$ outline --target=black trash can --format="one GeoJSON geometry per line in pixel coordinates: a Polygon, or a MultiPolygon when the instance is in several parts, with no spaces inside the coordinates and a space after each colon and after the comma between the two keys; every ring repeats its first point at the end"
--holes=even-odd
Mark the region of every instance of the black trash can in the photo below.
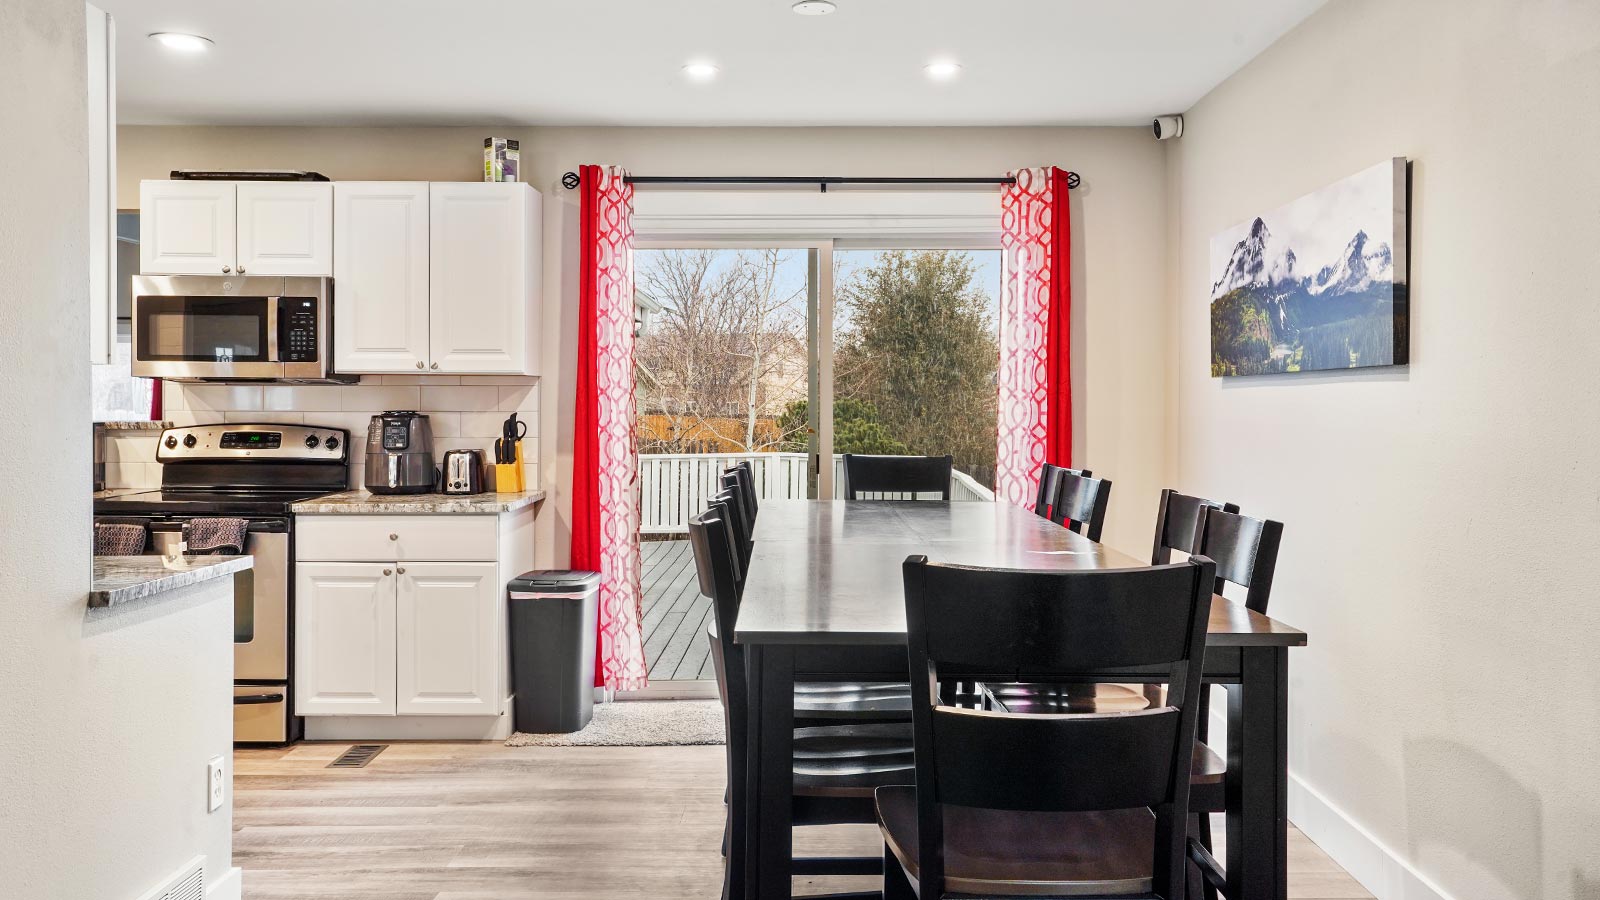
{"type": "Polygon", "coordinates": [[[587,571],[535,570],[516,577],[508,584],[510,649],[514,699],[514,725],[517,731],[532,733],[569,733],[583,729],[592,718],[600,573],[587,571]]]}

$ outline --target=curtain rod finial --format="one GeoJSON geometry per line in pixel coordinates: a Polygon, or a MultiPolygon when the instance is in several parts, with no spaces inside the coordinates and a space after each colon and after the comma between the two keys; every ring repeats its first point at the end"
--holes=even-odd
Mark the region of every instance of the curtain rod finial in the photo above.
{"type": "Polygon", "coordinates": [[[576,189],[580,183],[580,177],[576,172],[568,171],[561,177],[561,184],[568,190],[576,189]]]}

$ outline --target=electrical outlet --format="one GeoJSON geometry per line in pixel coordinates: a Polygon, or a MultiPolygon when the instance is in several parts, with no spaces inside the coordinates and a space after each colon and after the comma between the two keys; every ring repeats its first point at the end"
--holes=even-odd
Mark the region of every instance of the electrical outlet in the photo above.
{"type": "Polygon", "coordinates": [[[221,808],[225,799],[225,766],[223,757],[218,756],[211,759],[208,763],[207,773],[208,795],[208,811],[213,812],[221,808]]]}

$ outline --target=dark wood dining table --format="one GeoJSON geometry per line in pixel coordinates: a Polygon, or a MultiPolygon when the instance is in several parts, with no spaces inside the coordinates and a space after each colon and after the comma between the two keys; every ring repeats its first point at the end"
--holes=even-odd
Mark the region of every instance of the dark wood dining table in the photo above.
{"type": "MultiPolygon", "coordinates": [[[[761,503],[753,534],[754,544],[734,636],[746,649],[751,708],[745,897],[749,900],[780,900],[792,894],[793,689],[796,681],[905,679],[905,657],[892,651],[907,639],[901,563],[910,555],[926,555],[931,561],[1010,568],[1079,569],[1140,567],[1147,564],[1010,504],[977,502],[768,500],[761,503]]],[[[1306,634],[1219,596],[1212,604],[1205,661],[1206,679],[1227,690],[1226,867],[1230,900],[1284,900],[1287,887],[1287,750],[1288,648],[1306,645],[1306,634]]]]}

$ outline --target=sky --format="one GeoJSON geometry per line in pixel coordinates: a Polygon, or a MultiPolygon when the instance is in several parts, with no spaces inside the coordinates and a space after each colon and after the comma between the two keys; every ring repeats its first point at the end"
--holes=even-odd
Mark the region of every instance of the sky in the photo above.
{"type": "Polygon", "coordinates": [[[1394,162],[1387,160],[1270,211],[1260,212],[1213,236],[1210,245],[1210,281],[1217,282],[1236,244],[1247,236],[1257,215],[1265,221],[1272,238],[1268,246],[1268,260],[1279,257],[1286,247],[1294,249],[1299,275],[1310,275],[1339,259],[1353,235],[1364,229],[1371,239],[1394,246],[1394,162]]]}

